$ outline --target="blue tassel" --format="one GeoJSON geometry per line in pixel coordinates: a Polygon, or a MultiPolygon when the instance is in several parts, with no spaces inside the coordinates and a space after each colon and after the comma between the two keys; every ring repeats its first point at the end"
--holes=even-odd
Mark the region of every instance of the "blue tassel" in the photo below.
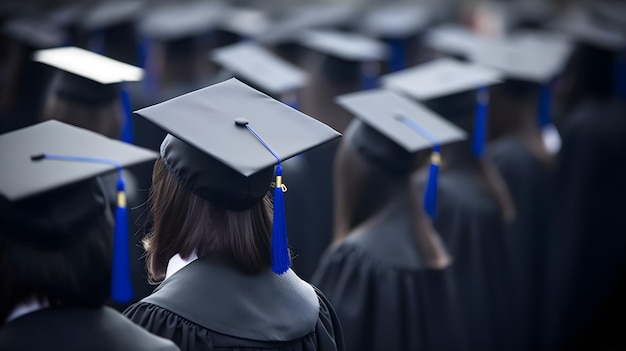
{"type": "Polygon", "coordinates": [[[478,90],[477,97],[477,101],[475,119],[473,137],[473,143],[472,147],[473,153],[476,157],[480,157],[483,155],[486,141],[487,131],[487,123],[488,101],[488,87],[483,87],[478,90]]]}
{"type": "Polygon", "coordinates": [[[615,63],[613,80],[614,78],[614,89],[616,97],[622,100],[626,99],[626,50],[622,50],[618,55],[615,63]]]}
{"type": "Polygon", "coordinates": [[[391,53],[388,68],[390,72],[394,72],[399,71],[407,67],[406,57],[406,53],[407,49],[406,41],[402,39],[390,39],[389,44],[391,49],[391,53]]]}
{"type": "Polygon", "coordinates": [[[429,173],[429,176],[426,189],[424,193],[424,208],[426,213],[432,218],[436,218],[437,202],[438,176],[439,167],[441,159],[440,150],[439,145],[435,145],[432,152],[431,157],[429,173]]]}
{"type": "Polygon", "coordinates": [[[290,261],[287,237],[284,202],[284,197],[283,193],[286,189],[282,183],[282,167],[279,163],[276,170],[276,182],[274,190],[274,197],[273,201],[274,209],[274,213],[272,233],[272,269],[275,274],[284,274],[290,267],[290,261]]]}
{"type": "Polygon", "coordinates": [[[541,128],[543,128],[551,124],[552,124],[551,119],[551,84],[545,84],[540,87],[539,104],[539,124],[541,128]]]}
{"type": "Polygon", "coordinates": [[[149,96],[156,94],[158,90],[159,85],[159,81],[158,76],[155,71],[153,62],[150,58],[151,44],[152,46],[151,40],[143,36],[139,41],[138,49],[139,51],[139,58],[140,66],[145,70],[145,75],[143,81],[143,88],[145,93],[149,96]]]}
{"type": "Polygon", "coordinates": [[[111,291],[113,300],[120,303],[124,303],[130,301],[133,295],[130,273],[129,269],[130,265],[129,261],[128,242],[128,216],[126,200],[125,185],[123,178],[120,171],[117,184],[117,189],[118,195],[115,216],[115,225],[113,241],[114,253],[113,258],[112,281],[111,291]]]}
{"type": "Polygon", "coordinates": [[[120,95],[122,107],[123,124],[121,136],[120,140],[132,144],[133,141],[132,112],[130,97],[129,93],[123,88],[120,95]]]}
{"type": "Polygon", "coordinates": [[[364,62],[361,67],[362,77],[362,86],[363,90],[370,90],[378,88],[378,72],[377,63],[371,62],[364,62]]]}

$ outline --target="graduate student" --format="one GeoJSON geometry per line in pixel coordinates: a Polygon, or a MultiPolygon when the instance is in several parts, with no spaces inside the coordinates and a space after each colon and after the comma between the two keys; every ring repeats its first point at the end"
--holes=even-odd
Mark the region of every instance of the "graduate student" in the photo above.
{"type": "MultiPolygon", "coordinates": [[[[467,350],[468,335],[461,319],[462,313],[454,280],[449,269],[452,260],[426,212],[423,191],[415,191],[410,175],[419,167],[419,151],[433,148],[433,158],[440,157],[439,146],[465,139],[465,132],[408,98],[383,89],[338,96],[338,103],[358,117],[349,126],[339,148],[335,161],[335,199],[336,221],[333,246],[326,251],[313,278],[314,284],[323,290],[335,307],[342,324],[347,350],[467,350]]],[[[436,174],[432,173],[432,180],[436,185],[436,174]]]]}
{"type": "Polygon", "coordinates": [[[94,133],[56,121],[48,121],[0,136],[0,156],[6,166],[0,172],[0,282],[3,288],[0,293],[0,350],[178,350],[176,346],[169,341],[150,334],[134,324],[113,309],[103,306],[110,296],[119,301],[128,299],[132,293],[128,288],[127,273],[123,256],[127,243],[123,233],[125,229],[123,179],[120,177],[118,207],[115,218],[115,231],[105,188],[96,176],[134,164],[155,159],[154,153],[116,141],[94,133]]]}
{"type": "Polygon", "coordinates": [[[343,350],[342,334],[334,311],[322,293],[301,279],[291,270],[284,218],[284,201],[288,199],[288,177],[283,184],[281,161],[340,136],[337,132],[323,124],[267,96],[233,78],[136,112],[169,132],[161,146],[161,157],[155,162],[151,200],[152,232],[144,240],[151,279],[160,284],[153,293],[124,312],[130,319],[153,333],[171,339],[184,350],[343,350]],[[275,164],[276,168],[273,196],[267,192],[271,190],[275,164]]]}
{"type": "MultiPolygon", "coordinates": [[[[504,225],[515,217],[515,209],[507,188],[491,161],[484,153],[486,139],[487,87],[499,81],[500,73],[491,69],[446,58],[442,58],[402,71],[383,76],[383,86],[421,101],[431,110],[455,124],[471,135],[473,139],[443,146],[441,151],[444,162],[441,167],[437,189],[438,197],[434,219],[434,227],[442,237],[454,261],[451,270],[458,288],[463,311],[463,320],[468,329],[470,339],[468,343],[469,349],[496,350],[511,350],[514,342],[510,310],[511,287],[507,274],[508,258],[505,250],[504,225]]],[[[424,181],[419,172],[414,179],[418,188],[424,186],[424,181]]]]}
{"type": "Polygon", "coordinates": [[[552,82],[565,66],[571,47],[566,41],[559,40],[550,32],[520,32],[506,39],[486,40],[476,47],[471,56],[472,61],[498,70],[505,75],[505,81],[492,89],[489,127],[489,133],[494,140],[488,151],[512,195],[516,210],[516,218],[507,228],[506,238],[508,254],[511,260],[510,275],[514,284],[515,320],[519,343],[524,349],[535,350],[539,347],[542,321],[542,296],[544,288],[545,257],[550,235],[550,221],[553,208],[553,179],[556,169],[556,154],[560,146],[560,138],[552,123],[550,102],[553,88],[552,82]]]}

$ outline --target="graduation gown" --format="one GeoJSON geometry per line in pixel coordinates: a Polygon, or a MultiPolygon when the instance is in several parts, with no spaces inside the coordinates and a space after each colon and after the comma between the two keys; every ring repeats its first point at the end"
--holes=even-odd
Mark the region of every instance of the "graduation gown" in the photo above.
{"type": "Polygon", "coordinates": [[[508,254],[511,262],[510,270],[515,310],[513,316],[518,342],[523,350],[538,350],[542,317],[541,312],[545,262],[545,256],[547,251],[552,194],[553,171],[533,154],[518,136],[507,136],[490,145],[489,153],[512,196],[516,210],[516,216],[514,222],[507,225],[505,229],[505,236],[508,254]]]}
{"type": "Polygon", "coordinates": [[[511,350],[513,341],[511,319],[511,290],[507,274],[508,266],[505,247],[503,223],[498,205],[489,191],[485,182],[479,174],[474,174],[461,170],[445,170],[439,175],[438,194],[438,213],[433,223],[446,245],[453,260],[451,271],[458,289],[463,322],[468,329],[470,350],[511,350]]]}
{"type": "MultiPolygon", "coordinates": [[[[567,119],[561,130],[563,146],[559,155],[559,167],[555,184],[556,196],[553,237],[550,246],[546,296],[549,315],[546,319],[546,349],[570,349],[574,346],[581,347],[583,339],[590,346],[596,348],[601,341],[598,335],[590,335],[592,329],[614,329],[618,320],[623,320],[624,299],[613,299],[611,308],[606,308],[604,318],[597,317],[593,326],[589,320],[601,303],[607,303],[609,293],[615,295],[615,285],[624,278],[626,239],[626,181],[626,110],[622,103],[607,101],[583,101],[567,119]]],[[[626,344],[622,335],[622,348],[626,344]]]]}
{"type": "Polygon", "coordinates": [[[118,312],[108,307],[88,308],[62,308],[47,308],[24,315],[0,327],[0,350],[11,351],[53,350],[74,351],[101,351],[122,350],[169,351],[180,350],[170,341],[153,335],[134,324],[118,312]]]}
{"type": "Polygon", "coordinates": [[[424,267],[413,227],[408,197],[398,200],[394,205],[370,220],[367,225],[354,230],[343,242],[327,249],[312,280],[328,297],[339,315],[344,333],[346,349],[351,351],[384,350],[467,350],[467,336],[460,317],[455,283],[449,269],[437,270],[424,267]]]}
{"type": "Polygon", "coordinates": [[[202,257],[189,264],[168,278],[150,295],[124,312],[131,320],[153,333],[172,340],[183,350],[303,350],[343,350],[342,335],[335,313],[322,293],[296,276],[291,270],[282,275],[276,275],[268,269],[258,274],[244,274],[230,261],[210,257],[202,257]]]}

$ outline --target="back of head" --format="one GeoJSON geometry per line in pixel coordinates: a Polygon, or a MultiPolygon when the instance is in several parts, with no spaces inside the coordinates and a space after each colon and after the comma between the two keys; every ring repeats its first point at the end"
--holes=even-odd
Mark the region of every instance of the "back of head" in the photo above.
{"type": "Polygon", "coordinates": [[[159,158],[154,167],[151,200],[151,219],[153,225],[151,232],[144,240],[144,246],[147,252],[147,262],[151,280],[155,283],[164,279],[169,259],[178,253],[185,259],[195,252],[198,257],[209,255],[224,256],[233,259],[241,270],[248,273],[254,273],[271,266],[270,257],[271,228],[272,224],[270,203],[267,197],[247,209],[239,211],[231,210],[206,200],[186,189],[168,169],[163,160],[159,158]]]}
{"type": "Polygon", "coordinates": [[[3,287],[0,291],[0,321],[6,320],[12,310],[18,305],[34,300],[53,306],[95,307],[105,304],[110,292],[113,224],[99,185],[96,180],[89,180],[15,203],[0,199],[0,272],[0,283],[3,287]],[[58,203],[59,196],[63,196],[70,203],[83,203],[87,205],[73,211],[58,203]],[[93,195],[95,190],[101,200],[94,202],[85,198],[93,195]]]}

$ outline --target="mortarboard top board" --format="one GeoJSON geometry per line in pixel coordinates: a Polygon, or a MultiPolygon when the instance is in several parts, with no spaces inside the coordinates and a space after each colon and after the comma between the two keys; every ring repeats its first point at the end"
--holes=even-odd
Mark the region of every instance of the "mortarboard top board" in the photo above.
{"type": "Polygon", "coordinates": [[[10,38],[16,41],[24,44],[34,49],[41,49],[54,47],[62,45],[66,36],[63,31],[49,22],[33,18],[29,19],[25,18],[19,18],[7,21],[3,27],[3,33],[10,38]]]}
{"type": "Polygon", "coordinates": [[[259,36],[267,31],[270,25],[270,20],[266,12],[258,9],[248,8],[234,8],[226,15],[223,22],[220,26],[222,30],[236,34],[245,37],[251,37],[253,38],[259,36]]]}
{"type": "Polygon", "coordinates": [[[470,29],[458,24],[446,23],[431,29],[426,33],[425,40],[425,45],[435,50],[445,54],[464,57],[466,58],[470,56],[472,52],[480,43],[480,42],[486,38],[471,31],[470,29]]]}
{"type": "Polygon", "coordinates": [[[418,5],[412,2],[407,3],[394,3],[377,6],[370,8],[364,15],[358,26],[361,32],[374,37],[387,39],[398,38],[407,38],[414,35],[427,26],[430,20],[430,13],[426,7],[418,5]]]}
{"type": "Polygon", "coordinates": [[[107,102],[119,96],[120,87],[117,83],[137,81],[142,80],[144,73],[143,69],[82,49],[74,47],[65,47],[37,51],[34,56],[34,61],[46,64],[61,70],[56,93],[67,98],[89,103],[107,102]]]}
{"type": "Polygon", "coordinates": [[[146,2],[145,0],[116,0],[112,1],[103,1],[88,9],[83,15],[83,17],[80,22],[82,27],[88,30],[95,30],[114,26],[123,23],[132,21],[138,17],[143,9],[146,2]]]}
{"type": "Polygon", "coordinates": [[[385,136],[410,153],[433,147],[432,141],[411,129],[397,117],[403,116],[412,120],[426,130],[436,139],[439,144],[445,144],[463,140],[467,137],[465,132],[422,105],[408,98],[387,90],[378,89],[368,91],[353,93],[337,97],[337,103],[349,111],[356,117],[385,136]]]}
{"type": "Polygon", "coordinates": [[[312,50],[348,61],[357,62],[372,62],[383,61],[388,57],[389,53],[387,45],[374,39],[359,34],[333,30],[318,30],[308,30],[303,32],[298,43],[312,50]]]}
{"type": "Polygon", "coordinates": [[[495,70],[475,64],[463,62],[449,58],[440,58],[412,68],[386,75],[382,77],[383,86],[392,90],[402,92],[422,101],[443,97],[476,89],[480,87],[491,85],[500,82],[502,74],[495,70]]]}
{"type": "Polygon", "coordinates": [[[161,154],[168,168],[188,190],[205,199],[233,210],[243,210],[259,202],[269,189],[274,166],[278,161],[245,127],[236,125],[236,119],[246,119],[259,136],[284,160],[340,136],[336,131],[312,118],[246,85],[234,78],[225,81],[140,110],[135,112],[170,133],[161,146],[161,154]]]}
{"type": "MultiPolygon", "coordinates": [[[[89,179],[117,169],[114,165],[96,163],[74,162],[33,161],[30,157],[43,154],[78,155],[85,157],[104,158],[114,160],[124,167],[155,159],[156,153],[108,138],[93,132],[57,121],[51,120],[30,127],[0,135],[0,155],[5,165],[0,171],[0,196],[13,203],[89,179]]],[[[76,206],[81,204],[72,204],[76,206]]]]}
{"type": "Polygon", "coordinates": [[[587,12],[582,12],[578,9],[565,14],[557,20],[552,23],[551,28],[569,36],[572,40],[609,50],[616,51],[623,49],[626,45],[626,37],[621,33],[612,29],[595,22],[587,12]]]}
{"type": "Polygon", "coordinates": [[[49,11],[44,15],[47,20],[63,28],[66,28],[78,24],[80,18],[87,10],[87,4],[83,3],[76,3],[72,2],[53,9],[49,11]]]}
{"type": "Polygon", "coordinates": [[[516,38],[502,38],[484,41],[473,52],[470,58],[472,62],[499,70],[509,78],[517,80],[542,84],[548,82],[564,69],[569,55],[572,49],[565,43],[559,43],[554,40],[543,41],[525,36],[516,38]]]}
{"type": "Polygon", "coordinates": [[[220,2],[215,2],[193,1],[159,6],[150,11],[143,17],[138,26],[141,34],[149,38],[161,41],[171,41],[195,36],[206,33],[220,26],[229,10],[227,6],[220,2]]]}
{"type": "Polygon", "coordinates": [[[307,73],[271,53],[259,45],[251,42],[242,42],[225,47],[216,49],[211,54],[213,60],[239,78],[252,84],[268,94],[272,95],[281,94],[295,90],[305,85],[308,79],[307,73]]]}

